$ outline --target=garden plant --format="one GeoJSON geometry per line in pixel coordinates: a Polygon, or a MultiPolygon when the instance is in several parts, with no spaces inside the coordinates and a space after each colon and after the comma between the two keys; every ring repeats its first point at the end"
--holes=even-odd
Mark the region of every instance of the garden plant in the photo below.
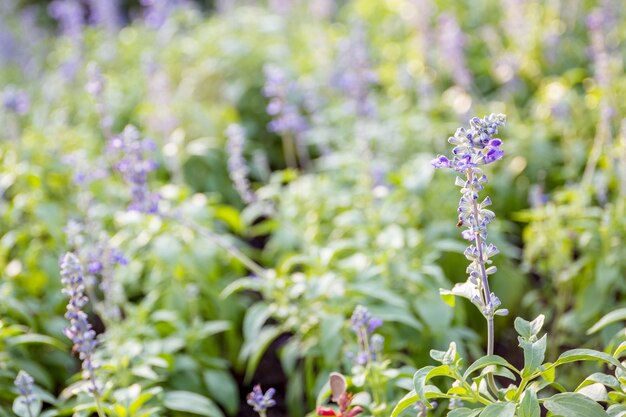
{"type": "Polygon", "coordinates": [[[626,104],[626,8],[621,0],[145,0],[1,0],[0,9],[0,417],[315,416],[358,417],[626,417],[626,104]]]}

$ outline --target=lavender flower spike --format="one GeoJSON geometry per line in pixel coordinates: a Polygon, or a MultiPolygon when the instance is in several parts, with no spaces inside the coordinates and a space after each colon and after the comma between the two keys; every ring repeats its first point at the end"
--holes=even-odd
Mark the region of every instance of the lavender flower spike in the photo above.
{"type": "Polygon", "coordinates": [[[254,411],[257,412],[260,416],[264,417],[268,408],[273,407],[276,403],[273,397],[275,393],[275,388],[269,388],[264,394],[262,391],[261,386],[258,384],[254,386],[252,393],[251,391],[247,396],[247,404],[253,407],[254,411]]]}
{"type": "Polygon", "coordinates": [[[237,192],[245,203],[249,204],[256,201],[256,195],[250,190],[250,183],[248,179],[249,171],[248,167],[245,162],[243,154],[245,143],[245,133],[243,128],[239,125],[235,124],[231,124],[226,131],[227,138],[228,166],[229,175],[237,192]]]}
{"type": "Polygon", "coordinates": [[[16,378],[14,383],[17,388],[20,395],[16,400],[20,402],[26,406],[27,415],[31,417],[38,414],[42,404],[37,405],[38,399],[33,392],[33,388],[34,380],[27,372],[20,370],[16,378]]]}
{"type": "Polygon", "coordinates": [[[354,362],[358,365],[366,366],[370,361],[376,361],[382,349],[384,342],[384,337],[372,333],[383,324],[383,320],[372,316],[370,312],[364,307],[360,305],[355,308],[351,318],[351,326],[357,336],[359,348],[359,351],[354,358],[354,362]]]}
{"type": "MultiPolygon", "coordinates": [[[[498,132],[498,128],[504,125],[506,117],[501,114],[492,114],[481,119],[477,117],[472,117],[468,130],[462,127],[457,130],[454,136],[447,141],[454,146],[452,160],[440,155],[430,163],[437,168],[449,168],[462,174],[465,178],[457,177],[454,184],[461,188],[461,197],[458,210],[458,227],[467,227],[462,233],[463,238],[473,242],[463,253],[470,262],[466,270],[468,277],[467,281],[456,285],[451,291],[441,290],[442,295],[453,295],[467,298],[477,306],[487,321],[487,355],[494,355],[494,315],[508,315],[508,310],[498,308],[501,302],[490,289],[488,276],[496,272],[496,266],[489,266],[492,262],[490,258],[500,251],[492,244],[487,244],[487,226],[495,217],[495,213],[485,208],[493,203],[488,196],[479,203],[479,193],[483,190],[487,180],[480,167],[491,163],[502,158],[503,152],[500,148],[502,141],[494,137],[498,132]]],[[[498,391],[492,374],[488,374],[487,382],[492,392],[497,393],[498,391]]]]}
{"type": "Polygon", "coordinates": [[[138,130],[133,125],[128,125],[119,136],[115,137],[110,141],[109,146],[120,160],[114,166],[123,176],[131,191],[132,201],[129,206],[129,210],[138,211],[146,213],[158,213],[159,195],[151,192],[148,186],[148,174],[156,169],[157,165],[156,161],[146,158],[145,152],[154,149],[155,145],[152,141],[146,139],[142,139],[138,130]]]}
{"type": "Polygon", "coordinates": [[[95,377],[95,373],[97,366],[93,360],[93,355],[96,345],[96,334],[91,325],[87,319],[87,314],[82,310],[89,300],[85,293],[85,284],[83,268],[77,257],[73,253],[69,252],[63,256],[60,263],[62,282],[65,287],[62,292],[69,297],[69,300],[65,317],[70,321],[70,327],[65,329],[64,333],[74,344],[73,351],[77,352],[82,363],[83,375],[84,379],[91,382],[91,386],[88,390],[95,396],[100,392],[95,377]]]}
{"type": "MultiPolygon", "coordinates": [[[[443,295],[451,294],[467,298],[480,309],[488,324],[488,332],[487,355],[493,354],[494,337],[493,332],[493,319],[495,315],[506,315],[509,311],[502,309],[498,310],[501,301],[490,290],[488,276],[496,272],[496,266],[489,266],[492,262],[490,258],[498,253],[498,249],[492,244],[487,244],[487,225],[495,218],[495,214],[486,208],[493,203],[488,196],[479,203],[479,193],[483,190],[487,180],[480,167],[491,163],[502,158],[503,152],[500,148],[502,141],[494,137],[498,132],[498,128],[505,124],[505,116],[492,114],[482,119],[476,117],[472,118],[468,130],[462,127],[457,130],[454,136],[447,141],[454,146],[452,160],[440,155],[430,163],[437,168],[449,168],[462,174],[465,178],[457,177],[455,184],[461,188],[461,197],[458,210],[458,225],[467,227],[462,233],[463,237],[473,243],[463,253],[471,263],[467,268],[468,280],[464,283],[458,284],[450,291],[442,290],[443,295]]],[[[489,384],[492,385],[492,377],[489,384]]]]}

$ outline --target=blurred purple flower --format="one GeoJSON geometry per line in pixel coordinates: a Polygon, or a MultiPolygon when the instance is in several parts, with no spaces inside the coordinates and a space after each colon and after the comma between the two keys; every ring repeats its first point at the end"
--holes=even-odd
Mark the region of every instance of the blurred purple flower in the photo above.
{"type": "Polygon", "coordinates": [[[83,274],[83,269],[77,257],[72,253],[68,251],[61,259],[60,264],[62,283],[65,287],[62,292],[69,297],[69,300],[65,317],[70,321],[70,327],[65,329],[64,333],[74,344],[73,351],[78,353],[82,364],[83,374],[83,378],[91,382],[90,390],[93,394],[97,394],[99,390],[95,377],[95,372],[98,368],[97,364],[93,361],[93,355],[96,345],[96,333],[87,319],[87,315],[83,309],[89,300],[85,293],[85,282],[83,274]]]}
{"type": "Polygon", "coordinates": [[[60,33],[73,39],[81,39],[85,20],[84,11],[80,1],[76,0],[53,0],[48,7],[48,12],[50,16],[58,22],[60,33]]]}
{"type": "Polygon", "coordinates": [[[359,351],[354,357],[355,364],[366,366],[368,362],[377,360],[378,356],[382,350],[384,340],[381,335],[373,334],[376,329],[383,325],[383,320],[372,316],[370,312],[364,307],[360,305],[355,308],[351,318],[351,327],[356,334],[359,347],[359,351]]]}
{"type": "Polygon", "coordinates": [[[352,100],[356,114],[360,117],[370,117],[374,115],[375,111],[375,107],[370,94],[370,87],[376,83],[378,79],[374,71],[372,70],[364,25],[360,23],[355,26],[349,39],[345,40],[339,49],[339,58],[337,74],[335,76],[334,84],[352,100]]]}
{"type": "Polygon", "coordinates": [[[150,140],[141,138],[139,131],[133,125],[128,125],[120,135],[113,137],[109,144],[109,148],[113,157],[119,160],[114,166],[123,176],[131,192],[132,201],[129,206],[129,210],[138,211],[145,213],[158,213],[159,195],[151,192],[148,186],[148,174],[156,169],[157,165],[156,161],[146,158],[145,152],[155,150],[155,144],[150,140]]]}
{"type": "Polygon", "coordinates": [[[270,100],[266,109],[268,114],[274,117],[272,121],[268,124],[268,129],[273,132],[280,134],[285,134],[289,133],[296,134],[303,132],[308,128],[307,122],[300,113],[298,106],[292,103],[290,99],[298,92],[295,83],[289,79],[284,71],[279,67],[272,65],[266,65],[264,68],[266,82],[263,91],[264,95],[270,100]]]}
{"type": "Polygon", "coordinates": [[[250,183],[248,179],[249,170],[243,155],[245,144],[245,132],[241,126],[236,124],[232,124],[226,129],[227,141],[228,165],[229,175],[237,192],[245,203],[249,204],[256,201],[256,195],[250,190],[250,183]]]}
{"type": "Polygon", "coordinates": [[[93,25],[102,27],[112,32],[117,31],[121,25],[121,13],[119,0],[87,0],[89,8],[89,23],[93,25]]]}
{"type": "Polygon", "coordinates": [[[443,62],[450,72],[456,85],[464,88],[465,90],[469,90],[472,82],[472,76],[468,69],[465,54],[465,48],[467,43],[467,39],[456,19],[453,15],[446,13],[442,13],[439,18],[439,45],[441,50],[443,62]]]}
{"type": "Polygon", "coordinates": [[[6,111],[19,115],[23,115],[27,113],[30,109],[30,99],[28,95],[25,91],[19,89],[12,85],[8,85],[3,91],[2,96],[3,101],[3,105],[6,111]]]}

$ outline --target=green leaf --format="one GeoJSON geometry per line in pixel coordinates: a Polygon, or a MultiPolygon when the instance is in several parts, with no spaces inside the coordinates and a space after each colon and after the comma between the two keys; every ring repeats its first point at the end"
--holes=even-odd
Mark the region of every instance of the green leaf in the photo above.
{"type": "Polygon", "coordinates": [[[619,361],[612,356],[605,353],[590,349],[572,349],[561,354],[553,366],[558,366],[566,363],[578,361],[599,361],[613,365],[625,371],[626,369],[619,361]]]}
{"type": "Polygon", "coordinates": [[[626,417],[626,405],[620,404],[615,404],[611,406],[607,409],[607,413],[612,417],[626,417]]]}
{"type": "Polygon", "coordinates": [[[587,334],[592,334],[602,329],[608,325],[618,321],[626,320],[626,308],[623,308],[612,311],[604,316],[590,328],[587,332],[587,334]]]}
{"type": "Polygon", "coordinates": [[[509,402],[505,403],[494,403],[487,405],[479,415],[479,417],[515,417],[516,406],[514,403],[509,402]]]}
{"type": "Polygon", "coordinates": [[[233,415],[239,408],[239,392],[238,387],[231,374],[227,371],[215,369],[209,369],[204,371],[203,376],[204,381],[207,388],[207,393],[219,403],[226,411],[229,415],[233,415]]]}
{"type": "Polygon", "coordinates": [[[534,342],[529,341],[520,337],[519,339],[520,345],[524,351],[524,368],[522,374],[523,377],[529,377],[543,362],[547,345],[547,335],[544,335],[542,338],[534,342]]]}
{"type": "Polygon", "coordinates": [[[516,318],[514,322],[514,326],[519,335],[525,339],[529,339],[533,337],[536,337],[543,326],[545,318],[545,315],[539,315],[536,319],[531,322],[529,322],[519,317],[516,318]]]}
{"type": "Polygon", "coordinates": [[[621,345],[618,346],[613,354],[613,358],[614,357],[617,359],[619,359],[622,355],[623,352],[626,351],[626,341],[623,342],[619,344],[621,345]]]}
{"type": "Polygon", "coordinates": [[[575,391],[577,391],[582,388],[588,385],[595,383],[599,383],[609,387],[615,390],[620,390],[620,385],[618,381],[614,376],[601,373],[594,373],[588,377],[577,387],[575,391]]]}
{"type": "Polygon", "coordinates": [[[475,371],[490,365],[496,365],[508,368],[512,370],[517,373],[520,373],[516,368],[503,358],[499,356],[495,355],[489,355],[480,358],[471,365],[468,368],[463,375],[463,379],[466,380],[475,371]]]}
{"type": "Polygon", "coordinates": [[[36,397],[35,402],[30,404],[30,407],[26,405],[24,401],[26,397],[20,396],[14,400],[12,409],[15,414],[19,417],[36,417],[40,414],[42,407],[42,401],[36,397]]]}
{"type": "Polygon", "coordinates": [[[165,393],[164,398],[164,406],[169,410],[185,412],[210,417],[224,417],[224,415],[220,409],[211,400],[204,396],[192,392],[184,391],[170,391],[165,393]]]}
{"type": "Polygon", "coordinates": [[[519,405],[518,410],[518,417],[540,417],[541,413],[540,408],[535,391],[528,389],[524,393],[522,400],[519,405]]]}
{"type": "Polygon", "coordinates": [[[425,388],[429,373],[436,368],[432,366],[428,366],[418,370],[414,375],[413,381],[415,392],[418,397],[418,399],[424,403],[427,407],[432,408],[432,406],[426,398],[425,393],[425,388]]]}
{"type": "Polygon", "coordinates": [[[406,394],[396,405],[393,410],[390,417],[396,417],[403,411],[412,405],[420,400],[419,396],[414,392],[416,391],[412,390],[406,394]]]}
{"type": "Polygon", "coordinates": [[[253,352],[247,363],[244,382],[249,383],[263,355],[273,341],[284,332],[282,330],[279,326],[268,326],[262,330],[257,339],[253,341],[254,344],[252,352],[253,352]]]}
{"type": "Polygon", "coordinates": [[[478,416],[483,409],[481,408],[476,409],[462,408],[458,408],[451,411],[447,414],[447,417],[473,417],[478,416]]]}
{"type": "Polygon", "coordinates": [[[66,350],[69,348],[67,346],[58,340],[49,336],[38,334],[33,334],[29,333],[8,338],[6,343],[11,346],[15,346],[27,344],[45,344],[56,348],[62,350],[66,350]]]}
{"type": "Polygon", "coordinates": [[[547,409],[556,415],[570,417],[605,417],[609,416],[599,404],[584,395],[577,393],[566,392],[564,393],[557,394],[545,400],[543,404],[547,409]]]}
{"type": "Polygon", "coordinates": [[[324,347],[323,351],[324,361],[327,363],[335,363],[339,361],[339,357],[343,343],[343,339],[341,336],[341,331],[344,323],[343,316],[330,316],[323,319],[320,326],[320,345],[324,347]]]}

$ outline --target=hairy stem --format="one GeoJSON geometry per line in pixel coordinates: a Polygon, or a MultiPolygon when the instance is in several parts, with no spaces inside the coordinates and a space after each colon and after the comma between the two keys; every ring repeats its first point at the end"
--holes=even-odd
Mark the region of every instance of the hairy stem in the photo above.
{"type": "MultiPolygon", "coordinates": [[[[481,284],[483,291],[483,300],[486,306],[491,306],[491,293],[487,273],[486,274],[485,261],[483,251],[483,242],[480,233],[475,233],[475,241],[479,256],[478,266],[480,270],[481,284]]],[[[487,355],[494,355],[494,325],[493,314],[485,315],[487,322],[487,355]]],[[[476,231],[478,229],[479,208],[477,199],[472,199],[472,207],[476,231]]],[[[497,396],[498,390],[492,373],[488,373],[487,378],[488,384],[493,393],[497,396]]],[[[469,170],[467,174],[468,181],[471,183],[474,178],[474,174],[472,170],[469,170]]]]}

